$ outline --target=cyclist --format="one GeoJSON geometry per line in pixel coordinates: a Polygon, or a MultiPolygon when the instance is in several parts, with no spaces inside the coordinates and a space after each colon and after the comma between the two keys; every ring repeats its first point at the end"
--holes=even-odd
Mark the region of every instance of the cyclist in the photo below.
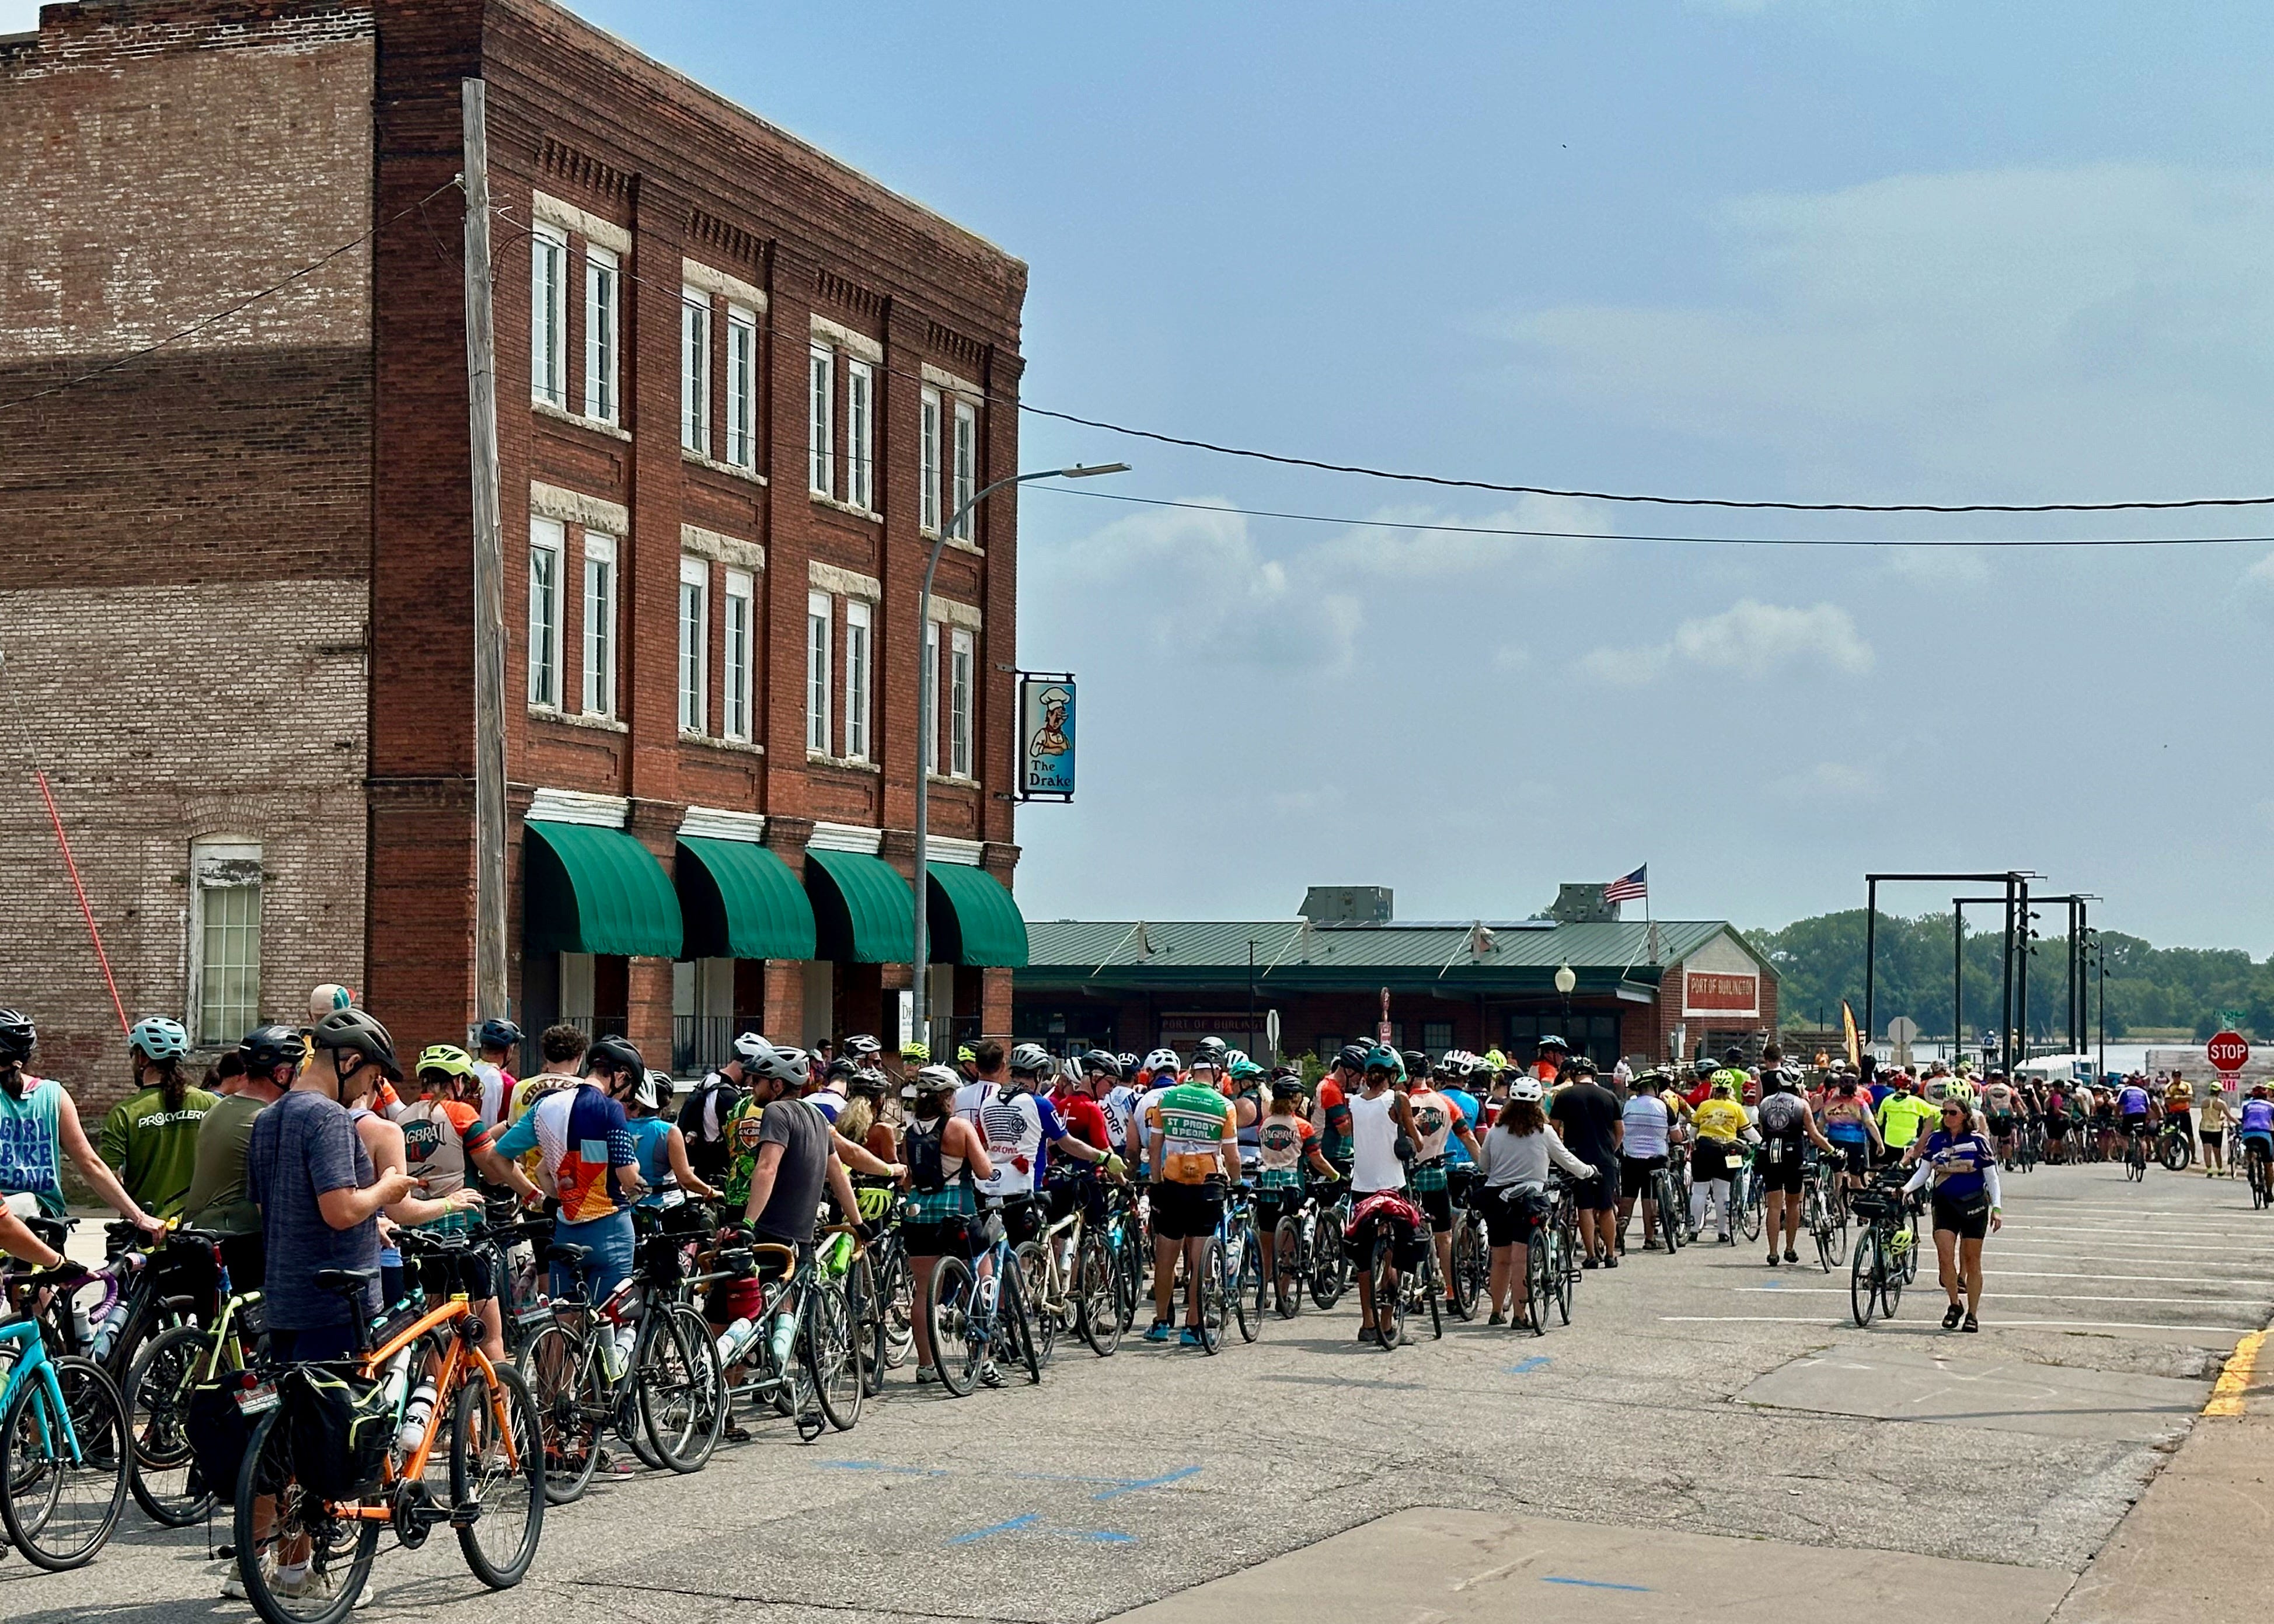
{"type": "Polygon", "coordinates": [[[1988,1135],[1996,1147],[2002,1164],[2010,1169],[2014,1160],[2016,1118],[2019,1113],[2019,1092],[2003,1075],[1993,1075],[1981,1092],[1980,1101],[1986,1123],[1988,1135]]]}
{"type": "MultiPolygon", "coordinates": [[[[1488,1125],[1474,1084],[1483,1071],[1483,1062],[1472,1053],[1456,1049],[1446,1055],[1437,1069],[1438,1090],[1458,1111],[1473,1135],[1480,1136],[1488,1125]]],[[[1457,1137],[1447,1145],[1448,1165],[1457,1179],[1463,1177],[1458,1169],[1475,1166],[1469,1145],[1457,1137]]]]}
{"type": "Polygon", "coordinates": [[[1259,1130],[1265,1106],[1264,1086],[1267,1075],[1262,1068],[1242,1054],[1227,1060],[1224,1087],[1233,1109],[1236,1132],[1243,1168],[1251,1174],[1260,1160],[1259,1130]]]}
{"type": "Polygon", "coordinates": [[[1371,1274],[1367,1266],[1377,1237],[1386,1226],[1392,1234],[1393,1253],[1389,1285],[1397,1291],[1403,1271],[1419,1263],[1421,1242],[1403,1212],[1412,1210],[1402,1200],[1407,1184],[1404,1164],[1412,1158],[1421,1137],[1404,1092],[1398,1088],[1401,1062],[1395,1050],[1378,1044],[1367,1054],[1361,1094],[1350,1101],[1352,1127],[1352,1187],[1355,1203],[1348,1245],[1359,1267],[1361,1324],[1358,1340],[1363,1343],[1381,1342],[1371,1274]],[[1397,1198],[1395,1203],[1367,1200],[1371,1196],[1397,1198]]]}
{"type": "Polygon", "coordinates": [[[710,1071],[679,1109],[678,1124],[687,1147],[689,1164],[708,1183],[715,1184],[725,1177],[733,1153],[728,1124],[748,1087],[747,1066],[768,1044],[757,1033],[742,1033],[735,1038],[732,1054],[716,1070],[710,1071]]]}
{"type": "Polygon", "coordinates": [[[1560,1035],[1544,1034],[1535,1041],[1535,1059],[1526,1070],[1550,1089],[1560,1080],[1563,1067],[1570,1057],[1570,1044],[1560,1035]]]}
{"type": "Polygon", "coordinates": [[[943,1064],[925,1064],[901,1091],[910,1110],[899,1148],[909,1192],[904,1206],[901,1235],[909,1259],[919,1387],[938,1382],[937,1355],[930,1336],[930,1288],[932,1273],[941,1255],[973,1258],[984,1250],[975,1232],[975,1180],[991,1177],[993,1169],[975,1125],[951,1114],[952,1099],[964,1081],[958,1072],[943,1064]]]}
{"type": "Polygon", "coordinates": [[[200,1125],[192,1178],[183,1206],[186,1227],[222,1235],[224,1260],[234,1280],[248,1282],[263,1280],[265,1272],[262,1213],[247,1194],[246,1152],[257,1116],[290,1089],[306,1050],[300,1033],[288,1026],[265,1024],[248,1034],[237,1052],[243,1068],[238,1088],[218,1101],[200,1125]]]}
{"type": "Polygon", "coordinates": [[[1690,1222],[1692,1229],[1702,1231],[1710,1205],[1717,1218],[1717,1238],[1722,1244],[1734,1244],[1731,1204],[1733,1164],[1739,1139],[1758,1143],[1759,1136],[1750,1124],[1743,1106],[1736,1101],[1731,1083],[1719,1077],[1712,1081],[1710,1097],[1694,1109],[1693,1124],[1696,1139],[1693,1153],[1690,1222]]]}
{"type": "Polygon", "coordinates": [[[1597,1083],[1594,1062],[1584,1055],[1570,1060],[1570,1082],[1555,1093],[1547,1114],[1572,1153],[1598,1169],[1596,1177],[1576,1186],[1572,1195],[1577,1210],[1584,1268],[1618,1267],[1615,1229],[1621,1180],[1619,1159],[1623,1130],[1622,1101],[1597,1083]]]}
{"type": "Polygon", "coordinates": [[[1322,1154],[1341,1171],[1347,1174],[1351,1161],[1352,1114],[1349,1101],[1361,1087],[1367,1054],[1365,1045],[1347,1044],[1337,1052],[1327,1074],[1321,1079],[1313,1096],[1311,1121],[1319,1136],[1322,1154]]]}
{"type": "Polygon", "coordinates": [[[2234,1144],[2238,1159],[2256,1155],[2274,1162],[2274,1098],[2270,1098],[2269,1086],[2262,1083],[2253,1086],[2238,1116],[2234,1144]]]}
{"type": "Polygon", "coordinates": [[[191,1086],[184,1065],[190,1045],[182,1024],[165,1017],[149,1017],[137,1023],[130,1034],[129,1047],[138,1090],[112,1109],[105,1118],[97,1141],[104,1162],[117,1172],[123,1185],[144,1209],[162,1219],[178,1215],[192,1178],[199,1126],[218,1099],[206,1090],[191,1086]]]}
{"type": "MultiPolygon", "coordinates": [[[[646,1192],[628,1120],[614,1091],[646,1072],[640,1051],[624,1038],[607,1036],[593,1041],[584,1051],[585,1076],[572,1086],[550,1086],[488,1147],[494,1158],[513,1158],[536,1153],[559,1203],[554,1218],[554,1244],[588,1248],[591,1255],[582,1282],[591,1302],[600,1303],[630,1274],[634,1263],[635,1231],[629,1208],[646,1192]]],[[[575,1282],[566,1267],[556,1263],[551,1269],[553,1295],[568,1296],[575,1282]]],[[[481,1159],[485,1172],[495,1180],[504,1169],[481,1159]]]]}
{"type": "Polygon", "coordinates": [[[1201,1347],[1200,1271],[1205,1247],[1222,1216],[1224,1186],[1240,1182],[1241,1169],[1233,1111],[1196,1054],[1193,1078],[1150,1094],[1142,1116],[1151,1155],[1151,1218],[1155,1237],[1154,1320],[1144,1336],[1148,1342],[1165,1342],[1170,1339],[1172,1297],[1178,1253],[1184,1255],[1186,1278],[1186,1321],[1178,1340],[1185,1347],[1201,1347]]]}
{"type": "Polygon", "coordinates": [[[2195,1103],[2193,1085],[2186,1077],[2174,1073],[2164,1092],[2162,1118],[2165,1129],[2175,1128],[2180,1139],[2192,1147],[2192,1128],[2195,1103]]]}
{"type": "Polygon", "coordinates": [[[1008,1077],[978,1107],[976,1118],[993,1171],[980,1184],[981,1194],[1000,1207],[1005,1232],[1014,1248],[1038,1235],[1043,1221],[1034,1197],[1045,1173],[1051,1146],[1081,1162],[1119,1164],[1106,1148],[1072,1136],[1051,1102],[1034,1091],[1052,1072],[1055,1063],[1040,1044],[1019,1043],[1008,1057],[1008,1077]]]}
{"type": "MultiPolygon", "coordinates": [[[[1666,1104],[1658,1094],[1653,1074],[1645,1073],[1629,1079],[1629,1095],[1622,1108],[1617,1238],[1618,1250],[1624,1252],[1626,1234],[1638,1199],[1647,1193],[1656,1173],[1669,1164],[1672,1124],[1666,1104]]],[[[1654,1249],[1659,1216],[1654,1200],[1644,1207],[1645,1250],[1654,1249]]]]}
{"type": "Polygon", "coordinates": [[[2117,1095],[2116,1109],[2127,1145],[2135,1136],[2145,1137],[2152,1124],[2155,1104],[2154,1097],[2135,1075],[2128,1079],[2117,1095]]]}
{"type": "Polygon", "coordinates": [[[1094,1048],[1084,1054],[1079,1062],[1086,1093],[1097,1105],[1105,1124],[1107,1147],[1134,1161],[1133,1148],[1130,1143],[1131,1120],[1138,1097],[1126,1079],[1129,1072],[1117,1054],[1094,1048]]]}
{"type": "Polygon", "coordinates": [[[494,1018],[483,1021],[477,1034],[478,1057],[472,1066],[479,1087],[478,1115],[485,1128],[495,1128],[502,1121],[508,1103],[518,1081],[510,1070],[525,1037],[521,1028],[511,1020],[494,1018]]]}
{"type": "Polygon", "coordinates": [[[1963,1101],[1946,1099],[1941,1108],[1941,1124],[1924,1141],[1905,1192],[1915,1192],[1932,1180],[1932,1226],[1942,1284],[1948,1297],[1943,1328],[1978,1332],[1978,1309],[1983,1289],[1982,1249],[1986,1234],[2002,1227],[1997,1154],[1989,1140],[1974,1127],[1963,1101]]]}
{"type": "Polygon", "coordinates": [[[1440,1282],[1452,1302],[1452,1231],[1451,1151],[1457,1147],[1472,1163],[1477,1147],[1474,1122],[1449,1095],[1437,1089],[1427,1068],[1415,1078],[1406,1099],[1415,1127],[1417,1141],[1410,1170],[1412,1190],[1428,1222],[1438,1259],[1440,1282]]]}
{"type": "Polygon", "coordinates": [[[652,1211],[682,1205],[687,1199],[716,1200],[719,1192],[692,1169],[683,1132],[662,1110],[675,1091],[669,1075],[651,1068],[624,1087],[619,1097],[625,1111],[643,1180],[649,1188],[636,1205],[652,1211]]]}
{"type": "MultiPolygon", "coordinates": [[[[413,1175],[418,1194],[433,1200],[450,1197],[468,1188],[468,1177],[492,1132],[482,1125],[477,1103],[481,1085],[470,1057],[458,1047],[441,1043],[421,1051],[414,1068],[418,1093],[394,1124],[402,1137],[405,1169],[413,1175]]],[[[486,1250],[470,1249],[448,1259],[421,1263],[421,1280],[430,1301],[462,1290],[485,1323],[484,1353],[494,1363],[505,1357],[495,1278],[486,1250]]],[[[479,1207],[448,1213],[418,1229],[440,1237],[465,1235],[478,1226],[479,1207]]],[[[493,1159],[502,1184],[526,1199],[536,1197],[536,1188],[508,1162],[493,1159]]]]}
{"type": "Polygon", "coordinates": [[[2224,1142],[2234,1113],[2223,1089],[2216,1083],[2208,1086],[2197,1114],[2197,1131],[2202,1148],[2206,1177],[2225,1169],[2224,1142]]]}
{"type": "MultiPolygon", "coordinates": [[[[1076,1064],[1076,1075],[1060,1076],[1048,1101],[1065,1128],[1068,1140],[1100,1151],[1103,1160],[1094,1166],[1083,1164],[1077,1155],[1073,1166],[1062,1162],[1046,1167],[1040,1184],[1046,1223],[1058,1223],[1081,1206],[1091,1225],[1102,1226],[1107,1219],[1103,1192],[1095,1174],[1101,1166],[1108,1177],[1118,1177],[1126,1167],[1114,1149],[1111,1126],[1096,1094],[1111,1075],[1094,1069],[1099,1058],[1110,1063],[1112,1057],[1094,1050],[1076,1064]]],[[[1073,1279],[1074,1260],[1071,1254],[1073,1238],[1070,1231],[1059,1244],[1060,1278],[1073,1279]]]]}
{"type": "Polygon", "coordinates": [[[1256,1220],[1266,1279],[1276,1280],[1276,1227],[1282,1219],[1298,1215],[1306,1199],[1305,1167],[1321,1185],[1333,1185],[1339,1176],[1320,1151],[1316,1130],[1304,1114],[1303,1083],[1299,1076],[1275,1077],[1269,1085],[1270,1104],[1259,1131],[1259,1162],[1255,1175],[1258,1190],[1256,1220]]]}
{"type": "Polygon", "coordinates": [[[1879,1105],[1876,1117],[1880,1130],[1881,1162],[1909,1162],[1908,1151],[1939,1119],[1939,1107],[1921,1098],[1919,1080],[1907,1077],[1879,1105]]]}
{"type": "Polygon", "coordinates": [[[1857,1072],[1843,1070],[1835,1075],[1826,1093],[1821,1120],[1825,1134],[1837,1149],[1841,1162],[1843,1184],[1849,1189],[1859,1188],[1882,1147],[1878,1123],[1868,1095],[1863,1094],[1857,1072]]]}
{"type": "Polygon", "coordinates": [[[1134,1102],[1130,1130],[1131,1144],[1141,1177],[1150,1177],[1152,1169],[1150,1113],[1169,1090],[1178,1085],[1181,1058],[1173,1049],[1164,1046],[1147,1055],[1139,1078],[1146,1086],[1134,1102]]]}
{"type": "Polygon", "coordinates": [[[163,1221],[148,1214],[122,1184],[85,1133],[74,1102],[60,1083],[34,1076],[26,1070],[38,1040],[34,1021],[12,1009],[0,1009],[0,1196],[31,1195],[47,1218],[63,1218],[67,1212],[61,1176],[62,1159],[67,1154],[94,1193],[124,1218],[154,1235],[163,1229],[163,1221]]]}
{"type": "Polygon", "coordinates": [[[1819,1131],[1807,1101],[1796,1091],[1791,1075],[1781,1069],[1763,1071],[1757,1125],[1764,1145],[1755,1169],[1761,1181],[1768,1247],[1767,1266],[1778,1266],[1780,1227],[1783,1235],[1782,1261],[1795,1264],[1804,1182],[1803,1140],[1813,1141],[1823,1154],[1835,1154],[1835,1146],[1819,1131]]]}
{"type": "Polygon", "coordinates": [[[1480,1141],[1478,1162],[1485,1180],[1485,1213],[1491,1255],[1489,1326],[1530,1326],[1529,1304],[1523,1289],[1528,1274],[1530,1234],[1534,1222],[1546,1215],[1542,1196],[1551,1161],[1570,1178],[1584,1182],[1596,1177],[1597,1169],[1572,1155],[1545,1116],[1543,1083],[1536,1077],[1520,1072],[1511,1079],[1508,1100],[1495,1125],[1480,1141]]]}
{"type": "MultiPolygon", "coordinates": [[[[1731,1098],[1742,1103],[1751,1079],[1745,1069],[1743,1051],[1740,1047],[1731,1046],[1725,1049],[1720,1067],[1710,1071],[1705,1079],[1705,1097],[1711,1098],[1711,1085],[1716,1081],[1728,1082],[1731,1086],[1731,1098]]],[[[1764,1064],[1777,1064],[1780,1052],[1773,1043],[1764,1049],[1764,1064]]],[[[1699,1101],[1694,1097],[1690,1102],[1694,1105],[1699,1101]]],[[[1698,1066],[1703,1069],[1705,1063],[1701,1060],[1698,1066]]]]}

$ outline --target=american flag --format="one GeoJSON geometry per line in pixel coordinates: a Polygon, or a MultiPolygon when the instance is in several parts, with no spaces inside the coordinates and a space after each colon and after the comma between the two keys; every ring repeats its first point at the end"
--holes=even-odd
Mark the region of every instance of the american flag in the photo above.
{"type": "Polygon", "coordinates": [[[1643,899],[1647,897],[1646,864],[1626,876],[1608,883],[1603,888],[1602,899],[1606,904],[1643,899]]]}

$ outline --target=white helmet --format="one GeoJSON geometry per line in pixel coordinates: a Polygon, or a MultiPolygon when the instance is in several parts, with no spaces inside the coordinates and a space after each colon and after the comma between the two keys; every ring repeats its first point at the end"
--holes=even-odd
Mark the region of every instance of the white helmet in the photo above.
{"type": "Polygon", "coordinates": [[[753,1064],[764,1054],[771,1051],[772,1046],[762,1034],[755,1031],[742,1033],[735,1039],[733,1046],[735,1057],[747,1065],[753,1064]]]}
{"type": "Polygon", "coordinates": [[[1163,1047],[1150,1052],[1145,1058],[1144,1070],[1157,1074],[1165,1073],[1173,1076],[1183,1070],[1182,1058],[1173,1048],[1163,1047]]]}
{"type": "MultiPolygon", "coordinates": [[[[810,1077],[810,1059],[806,1051],[794,1046],[777,1047],[761,1038],[757,1040],[757,1054],[744,1056],[745,1066],[757,1077],[781,1081],[793,1087],[804,1086],[810,1077]]],[[[742,1052],[742,1044],[738,1042],[738,1052],[742,1052]]]]}
{"type": "Polygon", "coordinates": [[[921,1093],[926,1094],[955,1091],[965,1085],[966,1079],[953,1069],[945,1064],[934,1063],[922,1067],[915,1074],[914,1080],[902,1090],[903,1097],[912,1099],[921,1093]]]}
{"type": "Polygon", "coordinates": [[[1509,1096],[1511,1101],[1540,1103],[1545,1099],[1545,1090],[1541,1079],[1529,1073],[1518,1073],[1511,1086],[1509,1096]]]}

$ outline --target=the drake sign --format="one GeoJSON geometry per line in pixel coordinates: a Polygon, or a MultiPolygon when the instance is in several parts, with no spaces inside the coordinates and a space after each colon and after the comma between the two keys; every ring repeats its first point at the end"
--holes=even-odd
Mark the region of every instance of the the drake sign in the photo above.
{"type": "Polygon", "coordinates": [[[1020,799],[1071,800],[1075,786],[1076,742],[1075,739],[1076,682],[1069,673],[1020,673],[1020,799]]]}

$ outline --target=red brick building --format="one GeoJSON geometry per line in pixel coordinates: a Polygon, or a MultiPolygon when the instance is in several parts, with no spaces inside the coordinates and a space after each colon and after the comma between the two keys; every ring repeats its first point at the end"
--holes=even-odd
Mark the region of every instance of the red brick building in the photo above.
{"type": "MultiPolygon", "coordinates": [[[[0,996],[41,1022],[44,1070],[108,1088],[124,1081],[123,1048],[30,770],[49,774],[130,1014],[177,1013],[210,1048],[260,1018],[298,1021],[314,982],[351,984],[407,1044],[462,1038],[474,1010],[472,532],[462,244],[462,80],[486,83],[507,634],[510,986],[523,1025],[572,1017],[691,1064],[743,1023],[792,1039],[886,1028],[907,976],[915,777],[916,590],[926,551],[961,496],[1015,467],[1022,263],[541,0],[120,0],[44,8],[38,33],[0,41],[0,996]]],[[[938,673],[938,735],[930,752],[937,1011],[965,1030],[1008,1030],[1010,967],[1025,958],[1012,880],[1016,510],[1006,492],[947,541],[923,654],[938,673]]]]}

